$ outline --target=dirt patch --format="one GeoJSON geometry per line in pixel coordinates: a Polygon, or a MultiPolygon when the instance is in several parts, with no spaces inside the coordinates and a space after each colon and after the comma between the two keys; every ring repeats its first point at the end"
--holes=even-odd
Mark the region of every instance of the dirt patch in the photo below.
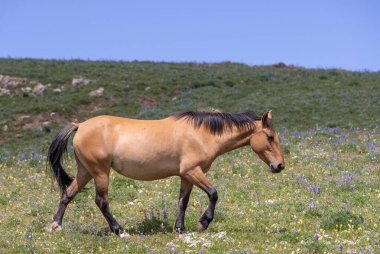
{"type": "Polygon", "coordinates": [[[86,105],[81,105],[79,106],[77,111],[79,115],[85,113],[92,113],[105,109],[104,105],[107,101],[108,103],[108,99],[101,97],[94,99],[90,104],[86,105]]]}
{"type": "Polygon", "coordinates": [[[45,127],[45,126],[49,126],[53,123],[57,123],[60,124],[65,122],[67,120],[61,114],[54,112],[41,112],[43,113],[35,114],[31,114],[15,115],[14,120],[15,126],[24,129],[41,129],[45,127]]]}
{"type": "Polygon", "coordinates": [[[158,106],[159,104],[159,100],[158,102],[157,98],[144,97],[144,98],[138,100],[138,103],[144,107],[147,108],[153,108],[158,106]]]}

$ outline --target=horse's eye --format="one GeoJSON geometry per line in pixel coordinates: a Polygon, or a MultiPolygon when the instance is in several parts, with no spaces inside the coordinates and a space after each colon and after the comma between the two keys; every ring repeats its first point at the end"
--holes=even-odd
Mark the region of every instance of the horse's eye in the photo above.
{"type": "Polygon", "coordinates": [[[269,142],[273,142],[274,140],[274,136],[267,136],[267,138],[269,142]]]}

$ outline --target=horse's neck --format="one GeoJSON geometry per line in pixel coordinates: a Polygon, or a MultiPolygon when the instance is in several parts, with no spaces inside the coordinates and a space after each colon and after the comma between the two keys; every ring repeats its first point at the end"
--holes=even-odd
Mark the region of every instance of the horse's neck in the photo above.
{"type": "Polygon", "coordinates": [[[220,155],[241,147],[244,146],[249,145],[250,141],[250,138],[253,132],[252,130],[247,129],[239,130],[234,128],[234,129],[225,133],[215,138],[217,150],[217,154],[220,155]]]}

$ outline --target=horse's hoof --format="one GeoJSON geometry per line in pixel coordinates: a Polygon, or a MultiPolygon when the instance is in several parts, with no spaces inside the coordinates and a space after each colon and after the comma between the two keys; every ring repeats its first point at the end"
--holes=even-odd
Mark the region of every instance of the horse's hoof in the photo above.
{"type": "Polygon", "coordinates": [[[198,222],[197,229],[198,232],[201,232],[207,229],[208,228],[208,224],[202,223],[203,222],[198,222]]]}
{"type": "Polygon", "coordinates": [[[129,233],[125,232],[121,233],[119,236],[122,238],[130,238],[131,236],[129,233]]]}
{"type": "Polygon", "coordinates": [[[173,228],[173,233],[177,233],[182,234],[188,233],[187,232],[185,228],[181,228],[179,227],[177,228],[173,228]]]}
{"type": "Polygon", "coordinates": [[[51,233],[61,231],[62,229],[61,225],[57,224],[59,223],[55,221],[54,222],[50,224],[47,228],[47,231],[51,233]]]}

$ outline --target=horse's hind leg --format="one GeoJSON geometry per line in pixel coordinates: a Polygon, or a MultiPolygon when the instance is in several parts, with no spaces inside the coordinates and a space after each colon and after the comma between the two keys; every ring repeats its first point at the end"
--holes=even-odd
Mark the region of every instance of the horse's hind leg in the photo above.
{"type": "Polygon", "coordinates": [[[124,235],[123,230],[119,224],[113,216],[109,209],[108,195],[109,177],[109,172],[101,174],[100,174],[95,177],[96,198],[95,201],[100,210],[107,221],[112,232],[123,237],[124,235]]]}
{"type": "Polygon", "coordinates": [[[184,223],[185,212],[188,204],[189,199],[193,186],[193,184],[184,178],[181,178],[181,182],[180,193],[178,204],[178,214],[173,230],[175,232],[183,233],[186,232],[185,226],[184,223]]]}
{"type": "Polygon", "coordinates": [[[209,225],[209,223],[213,220],[214,216],[214,212],[217,200],[218,200],[218,195],[216,190],[209,181],[200,167],[196,167],[196,168],[189,170],[184,171],[183,176],[185,178],[190,182],[197,186],[201,189],[206,192],[209,198],[209,202],[208,206],[206,210],[199,220],[198,227],[198,231],[202,231],[206,229],[209,225]]]}
{"type": "Polygon", "coordinates": [[[92,178],[91,176],[85,168],[77,161],[78,163],[78,171],[76,176],[72,182],[63,192],[60,201],[58,209],[53,218],[55,222],[53,222],[48,230],[51,231],[59,231],[61,228],[63,217],[67,206],[74,197],[92,178]]]}

